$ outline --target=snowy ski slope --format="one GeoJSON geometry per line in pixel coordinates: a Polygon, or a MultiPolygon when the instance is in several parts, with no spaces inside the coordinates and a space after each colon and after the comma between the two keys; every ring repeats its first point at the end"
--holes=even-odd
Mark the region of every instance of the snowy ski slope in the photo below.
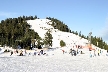
{"type": "Polygon", "coordinates": [[[36,19],[34,20],[28,20],[27,23],[29,23],[32,27],[30,28],[35,30],[34,31],[38,32],[38,33],[42,39],[43,37],[44,39],[44,35],[47,31],[47,29],[51,29],[52,31],[52,33],[51,33],[53,37],[53,42],[52,47],[60,47],[60,40],[63,40],[66,44],[67,47],[69,47],[73,45],[74,43],[85,46],[86,43],[88,43],[88,40],[82,38],[82,39],[78,36],[74,34],[66,32],[59,31],[58,29],[54,29],[51,25],[52,24],[51,20],[45,19],[36,19]]]}

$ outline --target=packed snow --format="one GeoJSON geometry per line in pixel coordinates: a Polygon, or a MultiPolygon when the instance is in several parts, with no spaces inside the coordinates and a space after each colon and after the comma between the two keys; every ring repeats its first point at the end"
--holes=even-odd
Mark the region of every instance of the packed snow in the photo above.
{"type": "Polygon", "coordinates": [[[107,51],[98,47],[92,45],[92,47],[97,50],[94,53],[94,50],[90,51],[88,50],[90,49],[86,48],[88,42],[89,41],[71,33],[59,31],[60,30],[55,29],[50,25],[52,24],[51,20],[45,19],[37,19],[35,20],[30,20],[26,21],[33,27],[30,28],[35,30],[34,31],[38,32],[39,35],[43,38],[44,38],[44,35],[47,31],[47,29],[51,29],[52,31],[53,41],[53,45],[51,49],[47,48],[46,49],[42,49],[44,54],[40,54],[40,49],[28,50],[25,51],[23,48],[22,52],[24,56],[19,56],[21,50],[19,50],[17,54],[15,51],[16,50],[11,48],[13,47],[7,47],[9,46],[4,47],[0,47],[0,72],[107,72],[108,69],[107,68],[108,64],[107,59],[108,61],[107,51]],[[72,53],[70,53],[70,49],[73,49],[78,52],[76,55],[77,56],[72,56],[72,53]],[[66,44],[66,46],[64,47],[60,47],[60,40],[63,40],[66,44]],[[14,52],[11,56],[11,52],[4,52],[6,49],[10,51],[12,51],[14,52]],[[75,45],[79,45],[84,47],[83,48],[79,48],[75,45]],[[100,57],[99,55],[98,57],[98,50],[101,50],[101,53],[99,53],[100,57]],[[36,55],[34,54],[36,51],[36,55]]]}
{"type": "Polygon", "coordinates": [[[105,55],[98,56],[94,57],[90,57],[89,55],[89,51],[86,50],[84,51],[88,51],[86,53],[88,52],[88,54],[78,54],[77,56],[71,56],[71,54],[67,53],[69,52],[63,54],[62,49],[61,51],[61,47],[60,49],[56,49],[52,51],[49,51],[48,54],[50,55],[42,55],[38,56],[40,55],[32,56],[34,55],[20,56],[16,56],[14,55],[10,56],[10,53],[8,53],[0,54],[0,72],[107,72],[108,69],[107,68],[108,64],[107,59],[108,61],[108,57],[105,55]]]}

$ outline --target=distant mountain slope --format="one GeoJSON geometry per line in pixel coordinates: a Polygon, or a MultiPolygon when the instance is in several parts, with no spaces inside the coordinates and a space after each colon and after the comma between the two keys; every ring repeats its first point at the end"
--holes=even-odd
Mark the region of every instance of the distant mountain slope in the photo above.
{"type": "MultiPolygon", "coordinates": [[[[22,16],[21,18],[21,16],[17,18],[8,18],[4,20],[1,21],[0,26],[0,45],[16,46],[20,44],[23,48],[30,47],[30,43],[33,42],[30,40],[34,39],[38,39],[38,42],[40,43],[39,39],[40,40],[42,40],[44,37],[44,35],[47,31],[47,29],[51,29],[52,31],[52,36],[54,37],[53,40],[53,45],[54,47],[59,46],[60,46],[60,40],[64,40],[65,43],[66,41],[66,45],[69,46],[69,45],[71,46],[73,41],[77,43],[79,42],[80,44],[82,41],[82,44],[85,43],[83,44],[87,43],[87,38],[89,37],[82,34],[81,35],[81,31],[78,33],[77,31],[73,31],[69,29],[69,28],[66,24],[59,20],[55,18],[48,17],[45,19],[40,19],[36,16],[32,17],[34,16],[22,16]]],[[[97,41],[98,43],[98,47],[106,49],[108,49],[108,46],[106,42],[100,37],[93,36],[91,37],[92,45],[93,43],[96,47],[97,45],[97,41]]]]}

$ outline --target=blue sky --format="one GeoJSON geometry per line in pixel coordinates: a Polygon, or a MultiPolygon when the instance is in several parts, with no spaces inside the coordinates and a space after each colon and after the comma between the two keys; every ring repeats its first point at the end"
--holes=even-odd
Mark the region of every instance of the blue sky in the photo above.
{"type": "Polygon", "coordinates": [[[74,31],[81,31],[84,35],[88,35],[88,34],[92,29],[93,35],[94,36],[102,36],[105,41],[108,41],[108,37],[107,39],[108,33],[108,0],[1,0],[0,3],[0,20],[5,19],[11,17],[16,17],[24,15],[30,16],[28,15],[36,15],[40,18],[44,18],[48,16],[57,18],[58,19],[62,21],[69,26],[70,29],[74,31]]]}

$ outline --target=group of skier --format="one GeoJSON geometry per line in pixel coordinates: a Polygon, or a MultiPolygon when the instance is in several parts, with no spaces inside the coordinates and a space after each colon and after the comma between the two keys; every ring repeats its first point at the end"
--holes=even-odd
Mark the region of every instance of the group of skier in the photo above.
{"type": "Polygon", "coordinates": [[[78,53],[79,52],[73,49],[70,49],[69,55],[70,53],[72,56],[76,56],[78,53]]]}

